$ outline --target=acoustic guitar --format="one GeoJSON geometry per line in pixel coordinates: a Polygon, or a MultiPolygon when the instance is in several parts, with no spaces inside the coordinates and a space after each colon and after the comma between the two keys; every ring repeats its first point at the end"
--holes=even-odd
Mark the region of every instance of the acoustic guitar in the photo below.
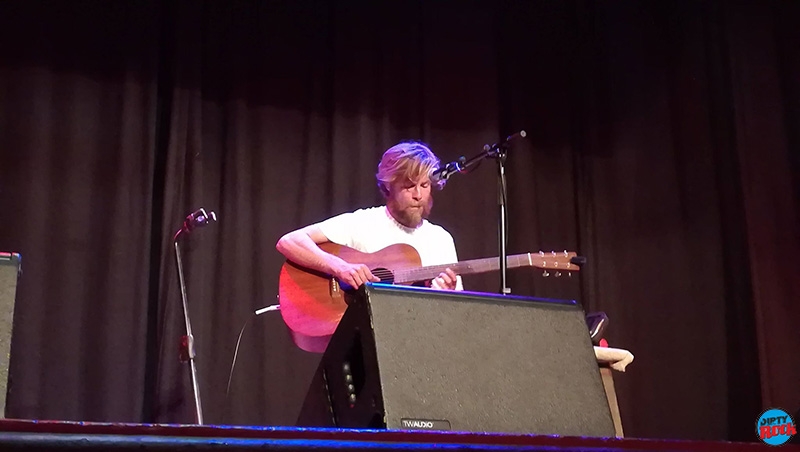
{"type": "MultiPolygon", "coordinates": [[[[344,286],[334,277],[298,265],[287,260],[282,267],[279,280],[279,293],[280,311],[285,322],[291,331],[296,344],[306,351],[324,351],[324,346],[336,328],[347,307],[344,286]],[[322,339],[317,346],[312,345],[314,338],[322,339]]],[[[448,267],[460,275],[484,273],[500,269],[499,257],[470,260],[455,263],[423,267],[418,252],[412,246],[405,244],[392,245],[373,253],[364,253],[345,246],[328,242],[319,245],[321,249],[351,263],[363,263],[384,283],[408,285],[433,279],[448,267]]],[[[579,271],[584,259],[573,252],[546,252],[511,255],[507,257],[507,268],[531,266],[544,269],[546,277],[551,270],[555,276],[579,271]]]]}

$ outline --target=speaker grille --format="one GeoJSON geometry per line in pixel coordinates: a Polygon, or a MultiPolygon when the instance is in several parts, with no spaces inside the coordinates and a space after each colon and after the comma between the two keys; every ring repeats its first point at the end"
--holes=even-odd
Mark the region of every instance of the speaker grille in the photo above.
{"type": "Polygon", "coordinates": [[[551,300],[472,293],[457,293],[368,283],[346,312],[330,343],[320,366],[336,381],[344,362],[351,364],[354,346],[360,349],[367,382],[354,407],[342,402],[348,396],[336,394],[337,383],[330,392],[337,427],[367,428],[370,410],[378,410],[382,416],[382,424],[391,429],[427,428],[482,432],[502,432],[614,437],[614,428],[582,309],[577,302],[570,300],[551,300]]]}
{"type": "Polygon", "coordinates": [[[6,400],[9,382],[9,368],[16,290],[20,266],[20,254],[0,252],[0,418],[5,418],[6,400]]]}

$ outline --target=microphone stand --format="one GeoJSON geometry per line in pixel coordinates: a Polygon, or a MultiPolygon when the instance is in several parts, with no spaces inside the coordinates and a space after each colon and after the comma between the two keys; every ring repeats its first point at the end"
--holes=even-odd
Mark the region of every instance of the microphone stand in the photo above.
{"type": "Polygon", "coordinates": [[[188,312],[188,306],[183,268],[179,243],[179,239],[182,233],[189,234],[194,228],[207,225],[209,220],[216,221],[216,215],[213,211],[208,214],[202,208],[188,215],[183,225],[176,233],[173,238],[176,262],[179,279],[179,284],[181,293],[183,313],[186,331],[186,335],[181,338],[180,350],[181,352],[181,361],[190,363],[191,377],[195,404],[196,416],[196,421],[198,425],[203,425],[203,418],[197,370],[194,358],[196,357],[194,345],[194,339],[190,320],[188,312]]]}
{"type": "Polygon", "coordinates": [[[453,174],[466,171],[466,169],[487,158],[492,158],[497,161],[498,175],[498,195],[499,217],[498,225],[499,259],[501,279],[500,293],[504,295],[510,294],[511,290],[507,285],[507,206],[506,200],[507,196],[505,170],[505,163],[510,141],[517,137],[525,138],[527,133],[523,130],[515,134],[508,136],[503,141],[490,145],[485,145],[481,153],[467,160],[462,157],[456,162],[452,162],[431,174],[436,178],[446,180],[453,174]]]}
{"type": "Polygon", "coordinates": [[[507,212],[506,197],[507,193],[506,189],[505,162],[507,155],[507,142],[502,146],[498,147],[496,153],[490,156],[497,161],[498,173],[498,193],[499,219],[498,223],[499,231],[498,237],[499,243],[499,254],[501,282],[500,293],[504,295],[510,294],[511,290],[507,285],[507,212]]]}

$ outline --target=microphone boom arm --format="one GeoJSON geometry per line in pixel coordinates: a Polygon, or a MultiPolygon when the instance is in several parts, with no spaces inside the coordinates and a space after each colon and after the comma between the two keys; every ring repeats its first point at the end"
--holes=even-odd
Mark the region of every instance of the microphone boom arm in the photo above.
{"type": "Polygon", "coordinates": [[[431,177],[440,180],[448,180],[453,174],[466,172],[469,168],[474,166],[482,160],[490,158],[504,158],[510,142],[517,137],[526,138],[526,133],[523,129],[521,131],[507,137],[503,141],[490,145],[485,145],[482,152],[468,159],[462,156],[458,160],[449,163],[433,172],[431,177]]]}

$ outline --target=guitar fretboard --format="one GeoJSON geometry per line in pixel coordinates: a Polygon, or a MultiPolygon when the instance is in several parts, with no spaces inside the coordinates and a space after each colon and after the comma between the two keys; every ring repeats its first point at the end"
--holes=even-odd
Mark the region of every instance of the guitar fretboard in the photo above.
{"type": "MultiPolygon", "coordinates": [[[[464,261],[456,263],[396,270],[394,273],[395,283],[408,283],[433,279],[448,268],[452,269],[457,274],[478,274],[498,270],[500,267],[500,259],[497,257],[464,261]]],[[[525,266],[534,266],[537,261],[541,259],[540,256],[529,253],[524,254],[512,255],[507,257],[507,268],[515,268],[525,266]]]]}

